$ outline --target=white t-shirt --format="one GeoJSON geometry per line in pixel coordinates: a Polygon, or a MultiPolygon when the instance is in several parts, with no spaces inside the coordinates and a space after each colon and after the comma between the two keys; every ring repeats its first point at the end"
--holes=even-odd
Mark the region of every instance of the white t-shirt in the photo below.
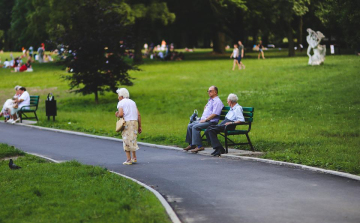
{"type": "Polygon", "coordinates": [[[4,67],[7,68],[9,65],[10,67],[10,62],[9,61],[5,61],[4,63],[4,67]]]}
{"type": "Polygon", "coordinates": [[[19,100],[22,99],[25,101],[20,102],[18,106],[19,109],[24,106],[26,105],[30,105],[30,96],[28,92],[26,91],[25,90],[19,98],[19,100]]]}
{"type": "Polygon", "coordinates": [[[233,51],[233,58],[237,58],[239,56],[239,52],[238,48],[234,48],[233,51]]]}
{"type": "Polygon", "coordinates": [[[125,121],[138,120],[138,115],[136,103],[132,100],[127,98],[125,98],[118,102],[117,109],[122,108],[124,113],[124,119],[125,121]]]}

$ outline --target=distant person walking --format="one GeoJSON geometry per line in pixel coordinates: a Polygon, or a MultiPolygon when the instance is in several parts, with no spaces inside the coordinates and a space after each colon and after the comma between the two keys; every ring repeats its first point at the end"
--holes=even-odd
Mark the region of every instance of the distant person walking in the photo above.
{"type": "Polygon", "coordinates": [[[142,132],[141,125],[141,117],[135,102],[129,98],[129,91],[125,88],[121,88],[116,91],[118,94],[118,99],[119,101],[117,107],[118,111],[115,114],[116,117],[123,117],[125,121],[125,128],[122,132],[123,146],[127,159],[123,164],[126,165],[130,165],[137,162],[136,152],[139,148],[137,142],[137,135],[142,132]],[[132,158],[130,157],[132,152],[132,158]]]}
{"type": "Polygon", "coordinates": [[[37,51],[38,55],[37,54],[38,61],[39,63],[43,63],[44,50],[43,47],[40,46],[37,51]]]}
{"type": "Polygon", "coordinates": [[[235,70],[235,68],[237,65],[239,69],[241,69],[238,61],[239,53],[238,45],[236,44],[234,44],[234,48],[232,54],[231,53],[230,58],[231,58],[235,59],[233,61],[233,66],[232,70],[235,70]]]}
{"type": "Polygon", "coordinates": [[[263,49],[262,41],[260,40],[259,44],[258,45],[259,52],[258,57],[258,59],[260,59],[260,55],[262,55],[262,59],[265,59],[263,49]]]}
{"type": "Polygon", "coordinates": [[[238,47],[239,51],[238,62],[241,70],[242,68],[245,69],[245,65],[241,62],[243,61],[241,61],[244,56],[244,47],[241,41],[239,39],[238,43],[238,47]]]}

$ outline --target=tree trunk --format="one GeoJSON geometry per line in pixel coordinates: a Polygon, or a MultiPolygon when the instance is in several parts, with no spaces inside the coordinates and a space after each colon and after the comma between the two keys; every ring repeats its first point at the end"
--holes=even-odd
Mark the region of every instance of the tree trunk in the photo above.
{"type": "Polygon", "coordinates": [[[291,25],[291,23],[289,22],[287,22],[287,31],[288,45],[289,49],[288,50],[288,56],[291,57],[295,56],[294,44],[293,35],[293,31],[291,25]]]}
{"type": "Polygon", "coordinates": [[[10,31],[9,30],[5,30],[4,33],[4,51],[12,51],[12,49],[11,38],[9,37],[10,33],[10,31]]]}
{"type": "Polygon", "coordinates": [[[134,55],[133,62],[136,64],[141,64],[143,62],[142,57],[142,53],[143,43],[140,38],[137,38],[135,42],[134,51],[134,55]]]}
{"type": "Polygon", "coordinates": [[[300,16],[299,27],[298,33],[299,31],[298,38],[298,46],[301,53],[303,49],[303,48],[299,46],[302,45],[303,47],[303,18],[304,17],[300,16]]]}
{"type": "Polygon", "coordinates": [[[97,89],[94,93],[95,95],[95,103],[98,104],[99,104],[98,93],[97,89]]]}
{"type": "Polygon", "coordinates": [[[225,33],[220,31],[215,31],[213,38],[213,52],[223,54],[225,53],[225,33]]]}
{"type": "MultiPolygon", "coordinates": [[[[134,48],[134,54],[133,63],[137,64],[141,64],[143,62],[142,57],[142,52],[143,44],[144,44],[142,40],[143,40],[142,36],[141,25],[139,24],[135,24],[135,34],[136,36],[134,48]]],[[[137,21],[137,23],[140,23],[140,21],[137,21]]]]}

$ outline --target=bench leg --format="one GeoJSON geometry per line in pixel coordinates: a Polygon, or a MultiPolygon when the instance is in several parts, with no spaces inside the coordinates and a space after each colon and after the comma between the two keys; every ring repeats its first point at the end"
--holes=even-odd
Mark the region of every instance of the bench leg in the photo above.
{"type": "Polygon", "coordinates": [[[228,144],[227,140],[228,140],[226,133],[225,135],[225,145],[226,155],[228,152],[228,144]]]}
{"type": "Polygon", "coordinates": [[[254,148],[247,133],[246,132],[246,136],[249,144],[250,144],[252,151],[254,151],[254,148]]]}
{"type": "Polygon", "coordinates": [[[38,116],[37,118],[36,112],[34,112],[36,120],[38,121],[38,116]]]}
{"type": "Polygon", "coordinates": [[[20,111],[18,114],[20,118],[20,123],[22,123],[22,115],[20,111]]]}

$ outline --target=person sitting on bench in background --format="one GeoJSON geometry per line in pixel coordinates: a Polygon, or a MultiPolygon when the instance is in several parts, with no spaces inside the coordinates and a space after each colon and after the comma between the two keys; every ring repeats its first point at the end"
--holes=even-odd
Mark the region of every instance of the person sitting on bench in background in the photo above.
{"type": "Polygon", "coordinates": [[[196,121],[189,124],[187,130],[186,138],[186,142],[189,143],[189,147],[184,148],[185,152],[191,150],[191,152],[196,153],[203,150],[201,135],[200,133],[202,129],[206,129],[208,127],[212,125],[216,125],[218,123],[221,112],[224,105],[218,96],[218,88],[215,86],[211,86],[208,91],[209,98],[208,102],[205,107],[200,121],[196,121]],[[198,146],[196,149],[196,145],[198,146]]]}
{"type": "Polygon", "coordinates": [[[30,104],[30,96],[28,92],[27,92],[25,87],[20,87],[19,91],[21,95],[19,98],[17,98],[15,102],[18,104],[18,108],[14,108],[11,112],[12,117],[13,115],[13,120],[15,120],[11,123],[13,124],[21,120],[19,119],[21,118],[17,118],[17,112],[24,106],[29,106],[30,104]]]}
{"type": "MultiPolygon", "coordinates": [[[[230,93],[227,99],[227,102],[230,107],[230,109],[227,114],[225,118],[220,124],[214,126],[210,126],[205,130],[206,137],[208,141],[212,146],[215,150],[211,155],[215,156],[219,156],[224,153],[225,153],[225,150],[218,139],[217,136],[220,132],[224,132],[227,125],[235,124],[240,123],[245,121],[243,114],[243,110],[241,106],[237,103],[238,99],[237,95],[230,93]]],[[[236,126],[237,125],[232,125],[234,126],[229,126],[227,130],[234,130],[236,126]]]]}

